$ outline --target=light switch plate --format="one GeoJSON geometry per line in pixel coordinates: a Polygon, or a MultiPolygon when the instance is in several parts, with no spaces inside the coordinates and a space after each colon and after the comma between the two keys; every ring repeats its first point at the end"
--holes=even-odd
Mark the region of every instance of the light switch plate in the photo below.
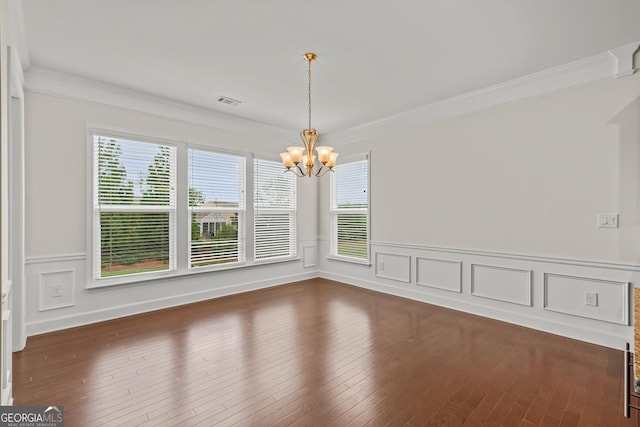
{"type": "Polygon", "coordinates": [[[599,228],[618,228],[618,214],[598,214],[597,219],[598,223],[597,224],[599,228]]]}

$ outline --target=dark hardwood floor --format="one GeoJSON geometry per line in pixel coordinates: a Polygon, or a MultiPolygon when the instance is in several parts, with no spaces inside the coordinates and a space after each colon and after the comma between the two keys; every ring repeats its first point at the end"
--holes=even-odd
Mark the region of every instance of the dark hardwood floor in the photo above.
{"type": "Polygon", "coordinates": [[[65,426],[124,425],[238,425],[361,426],[365,425],[498,426],[636,426],[638,418],[625,419],[622,412],[622,386],[623,352],[326,280],[315,279],[28,338],[26,349],[13,357],[13,382],[15,405],[65,405],[65,426]]]}

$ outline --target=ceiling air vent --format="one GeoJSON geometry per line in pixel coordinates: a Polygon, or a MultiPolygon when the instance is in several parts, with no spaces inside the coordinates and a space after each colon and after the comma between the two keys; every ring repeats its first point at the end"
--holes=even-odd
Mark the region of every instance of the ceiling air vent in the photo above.
{"type": "Polygon", "coordinates": [[[235,107],[241,105],[242,101],[237,100],[221,95],[217,98],[217,101],[223,104],[228,105],[235,107]]]}

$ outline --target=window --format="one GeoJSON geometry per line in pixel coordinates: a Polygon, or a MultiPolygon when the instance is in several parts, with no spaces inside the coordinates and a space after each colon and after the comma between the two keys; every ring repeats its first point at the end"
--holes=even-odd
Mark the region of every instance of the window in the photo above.
{"type": "Polygon", "coordinates": [[[332,232],[331,237],[331,255],[347,260],[358,262],[368,262],[369,258],[368,243],[369,190],[368,185],[368,156],[363,156],[359,159],[355,158],[351,161],[346,160],[335,167],[330,180],[330,212],[332,232]]]}
{"type": "Polygon", "coordinates": [[[190,266],[194,267],[239,262],[244,261],[244,252],[245,176],[245,157],[193,149],[189,149],[189,183],[190,237],[190,266]]]}
{"type": "Polygon", "coordinates": [[[264,160],[254,160],[254,237],[255,259],[260,260],[292,256],[296,256],[296,175],[289,173],[284,173],[281,163],[264,160]]]}
{"type": "Polygon", "coordinates": [[[89,158],[93,193],[89,200],[88,212],[89,242],[88,270],[90,275],[89,287],[100,287],[153,279],[158,277],[177,276],[257,264],[263,262],[281,262],[295,259],[297,247],[297,224],[296,176],[285,173],[280,163],[266,160],[252,160],[252,155],[239,152],[219,151],[206,146],[133,135],[115,131],[94,128],[90,131],[89,158]]]}
{"type": "Polygon", "coordinates": [[[93,199],[95,260],[94,276],[99,278],[175,269],[175,223],[176,201],[175,187],[176,179],[176,148],[172,146],[94,135],[94,195],[93,199]]]}

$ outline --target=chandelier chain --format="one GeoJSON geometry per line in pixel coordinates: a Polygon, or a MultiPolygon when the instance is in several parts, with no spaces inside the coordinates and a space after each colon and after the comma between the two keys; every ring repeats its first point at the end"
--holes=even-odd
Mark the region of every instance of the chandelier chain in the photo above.
{"type": "Polygon", "coordinates": [[[311,63],[312,61],[310,57],[307,61],[308,63],[308,129],[311,129],[311,63]]]}

